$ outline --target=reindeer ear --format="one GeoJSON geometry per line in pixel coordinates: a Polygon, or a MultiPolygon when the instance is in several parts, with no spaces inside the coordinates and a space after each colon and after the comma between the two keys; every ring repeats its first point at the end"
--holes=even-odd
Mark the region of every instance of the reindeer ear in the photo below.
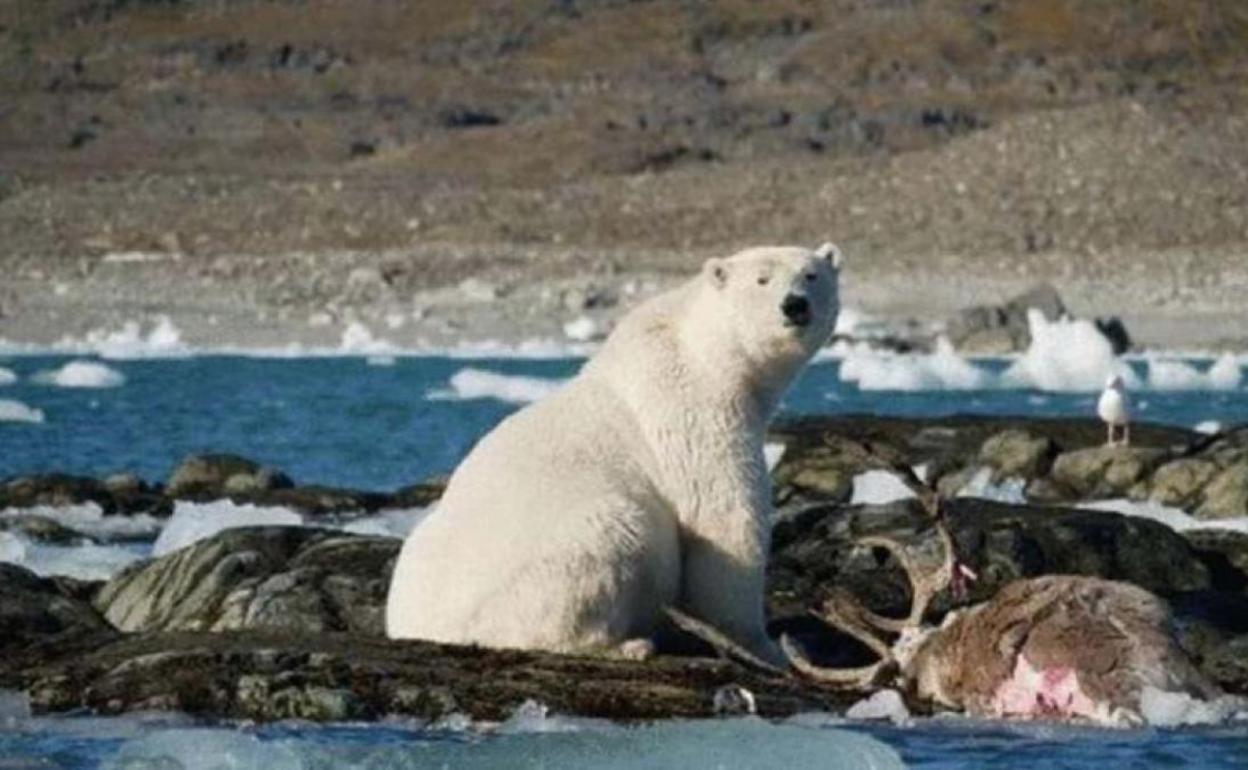
{"type": "Polygon", "coordinates": [[[729,270],[727,260],[720,258],[711,258],[706,261],[703,267],[703,274],[715,288],[722,289],[727,283],[729,270]]]}
{"type": "Polygon", "coordinates": [[[834,244],[830,242],[825,242],[815,250],[816,255],[828,260],[834,268],[839,269],[844,261],[843,254],[839,248],[834,244]]]}

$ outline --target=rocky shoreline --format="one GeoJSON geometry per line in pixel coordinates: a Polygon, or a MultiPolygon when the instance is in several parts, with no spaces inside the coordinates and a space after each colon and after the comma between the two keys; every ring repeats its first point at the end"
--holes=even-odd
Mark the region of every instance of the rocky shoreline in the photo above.
{"type": "MultiPolygon", "coordinates": [[[[776,716],[814,709],[841,712],[860,695],[714,658],[698,639],[676,639],[688,656],[664,655],[642,662],[387,641],[381,632],[385,592],[400,540],[317,528],[264,526],[225,530],[171,553],[129,566],[105,582],[40,577],[21,567],[0,563],[0,622],[8,631],[0,642],[0,688],[26,691],[36,713],[86,708],[104,714],[166,708],[211,718],[342,720],[405,714],[436,721],[455,712],[486,720],[500,719],[529,698],[562,713],[633,720],[735,713],[747,689],[759,714],[776,716]]],[[[980,576],[963,597],[941,591],[926,613],[935,622],[952,610],[989,600],[1013,581],[1047,575],[1081,575],[1131,583],[1168,602],[1179,644],[1202,674],[1228,694],[1248,694],[1248,533],[1218,526],[1248,515],[1248,427],[1208,436],[1176,428],[1137,424],[1132,447],[1102,448],[1103,427],[1094,421],[993,418],[892,419],[850,416],[809,418],[777,426],[769,440],[786,446],[774,473],[778,511],[768,577],[771,632],[788,633],[824,665],[860,665],[868,660],[866,648],[810,615],[835,590],[849,591],[873,612],[903,616],[910,603],[906,575],[896,562],[857,542],[870,535],[919,546],[930,537],[930,523],[916,499],[856,503],[855,479],[872,470],[842,442],[867,442],[897,462],[926,468],[927,478],[946,495],[948,523],[960,558],[980,576]],[[1104,498],[1163,504],[1189,518],[1177,529],[1149,518],[1087,508],[1104,498]]],[[[188,459],[164,485],[52,476],[11,479],[0,486],[0,523],[36,541],[72,543],[91,539],[39,521],[31,506],[95,502],[108,516],[167,515],[176,499],[225,499],[291,507],[318,521],[434,502],[441,489],[437,481],[386,494],[294,486],[281,473],[235,457],[188,459]]],[[[932,708],[912,698],[912,711],[932,708]]]]}

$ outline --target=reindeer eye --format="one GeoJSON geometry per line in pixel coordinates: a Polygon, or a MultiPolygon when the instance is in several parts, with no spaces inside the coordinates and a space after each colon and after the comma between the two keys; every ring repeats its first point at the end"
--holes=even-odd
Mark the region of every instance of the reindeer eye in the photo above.
{"type": "Polygon", "coordinates": [[[768,284],[770,280],[770,276],[764,275],[758,277],[757,281],[758,285],[763,286],[768,284]]]}

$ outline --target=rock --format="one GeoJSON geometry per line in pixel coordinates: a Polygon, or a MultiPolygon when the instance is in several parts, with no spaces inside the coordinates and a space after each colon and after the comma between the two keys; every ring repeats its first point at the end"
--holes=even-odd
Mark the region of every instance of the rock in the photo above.
{"type": "Polygon", "coordinates": [[[1203,492],[1204,500],[1194,513],[1196,517],[1204,519],[1221,519],[1248,516],[1248,458],[1244,458],[1217,473],[1209,482],[1203,492]]]}
{"type": "Polygon", "coordinates": [[[170,498],[198,500],[223,498],[233,494],[241,494],[293,487],[293,482],[285,474],[274,469],[264,467],[248,459],[228,454],[192,455],[185,459],[176,467],[167,484],[166,493],[170,498]]]}
{"type": "Polygon", "coordinates": [[[440,477],[427,480],[416,484],[403,487],[396,491],[391,499],[394,506],[399,508],[426,507],[437,501],[443,494],[449,477],[440,477]]]}
{"type": "Polygon", "coordinates": [[[1125,496],[1168,456],[1168,452],[1161,449],[1137,446],[1101,446],[1063,453],[1054,460],[1050,478],[1069,493],[1067,499],[1093,499],[1125,496]]]}
{"type": "Polygon", "coordinates": [[[1031,341],[1027,315],[1029,309],[1037,309],[1050,321],[1057,320],[1067,314],[1064,303],[1055,288],[1049,284],[1040,284],[1000,305],[976,306],[963,310],[947,323],[947,336],[959,351],[985,354],[1014,352],[1027,349],[1031,341]]]}
{"type": "Polygon", "coordinates": [[[1149,486],[1149,498],[1165,505],[1184,508],[1192,508],[1201,498],[1204,487],[1218,472],[1218,466],[1210,461],[1197,458],[1182,458],[1164,464],[1153,473],[1149,486]]]}
{"type": "Polygon", "coordinates": [[[23,567],[0,562],[0,629],[0,659],[10,658],[6,663],[13,663],[23,648],[32,645],[40,645],[62,637],[75,638],[102,635],[110,638],[114,633],[102,617],[86,602],[69,590],[64,590],[57,581],[39,577],[23,567]]]}
{"type": "Polygon", "coordinates": [[[474,302],[491,302],[503,296],[503,291],[496,285],[475,277],[471,277],[462,281],[458,286],[460,294],[467,299],[474,302]]]}
{"type": "Polygon", "coordinates": [[[253,527],[229,530],[159,558],[127,569],[106,583],[96,596],[95,607],[118,629],[129,632],[159,630],[219,631],[249,628],[271,628],[310,633],[339,630],[375,635],[384,635],[383,613],[389,575],[402,542],[391,538],[368,537],[303,528],[283,527],[253,527]]]}
{"type": "Polygon", "coordinates": [[[73,545],[94,541],[91,537],[63,525],[50,518],[38,515],[0,516],[0,531],[8,531],[19,532],[34,542],[58,545],[73,545]]]}
{"type": "Polygon", "coordinates": [[[815,445],[800,451],[786,451],[773,471],[773,497],[778,505],[803,500],[842,503],[847,502],[852,497],[854,476],[867,470],[860,459],[847,455],[839,446],[815,445]]]}
{"type": "Polygon", "coordinates": [[[53,473],[49,474],[18,477],[8,480],[0,488],[0,509],[45,506],[59,507],[93,502],[107,515],[139,513],[150,513],[156,515],[167,515],[171,509],[167,501],[156,491],[151,489],[141,482],[136,486],[130,484],[120,485],[103,482],[92,478],[53,473]]]}
{"type": "Polygon", "coordinates": [[[1047,474],[1060,449],[1051,438],[1016,429],[995,434],[985,441],[978,454],[979,461],[993,469],[993,480],[996,484],[1007,478],[1021,478],[1029,480],[1047,474]]]}
{"type": "Polygon", "coordinates": [[[253,505],[290,508],[311,517],[372,512],[389,507],[413,507],[397,502],[392,495],[348,489],[310,485],[270,489],[241,490],[237,491],[228,489],[230,499],[238,503],[249,503],[253,505]]]}
{"type": "Polygon", "coordinates": [[[136,475],[131,473],[116,473],[103,479],[103,486],[115,495],[130,496],[137,496],[151,491],[149,485],[136,475]]]}
{"type": "MultiPolygon", "coordinates": [[[[963,560],[980,575],[966,599],[970,602],[986,601],[1001,587],[1014,579],[1051,574],[1077,574],[1130,582],[1164,597],[1180,592],[1210,589],[1213,585],[1209,567],[1185,538],[1166,526],[1150,520],[1096,511],[1005,504],[974,498],[959,498],[947,502],[948,515],[963,560]]],[[[902,501],[886,505],[839,508],[831,505],[793,506],[782,511],[773,531],[773,551],[768,573],[770,617],[783,619],[801,617],[820,604],[825,591],[833,585],[849,589],[874,611],[897,615],[909,608],[908,582],[899,567],[854,544],[865,535],[882,535],[903,542],[935,547],[926,518],[915,501],[902,501]]],[[[940,613],[952,606],[947,596],[931,606],[940,613]]]]}
{"type": "Polygon", "coordinates": [[[1103,318],[1095,318],[1094,323],[1098,331],[1110,342],[1114,355],[1123,355],[1131,349],[1132,341],[1123,321],[1117,315],[1103,318]]]}

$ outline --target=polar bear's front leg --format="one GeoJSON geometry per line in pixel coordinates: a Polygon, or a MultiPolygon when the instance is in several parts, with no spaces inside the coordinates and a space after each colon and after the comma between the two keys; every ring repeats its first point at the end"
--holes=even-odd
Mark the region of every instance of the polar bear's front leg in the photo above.
{"type": "Polygon", "coordinates": [[[768,529],[752,513],[738,513],[719,522],[714,541],[688,529],[682,533],[682,609],[697,619],[712,625],[760,659],[787,668],[786,659],[776,643],[766,633],[764,608],[765,568],[770,539],[768,529]],[[731,536],[725,538],[725,528],[729,528],[731,536]]]}

